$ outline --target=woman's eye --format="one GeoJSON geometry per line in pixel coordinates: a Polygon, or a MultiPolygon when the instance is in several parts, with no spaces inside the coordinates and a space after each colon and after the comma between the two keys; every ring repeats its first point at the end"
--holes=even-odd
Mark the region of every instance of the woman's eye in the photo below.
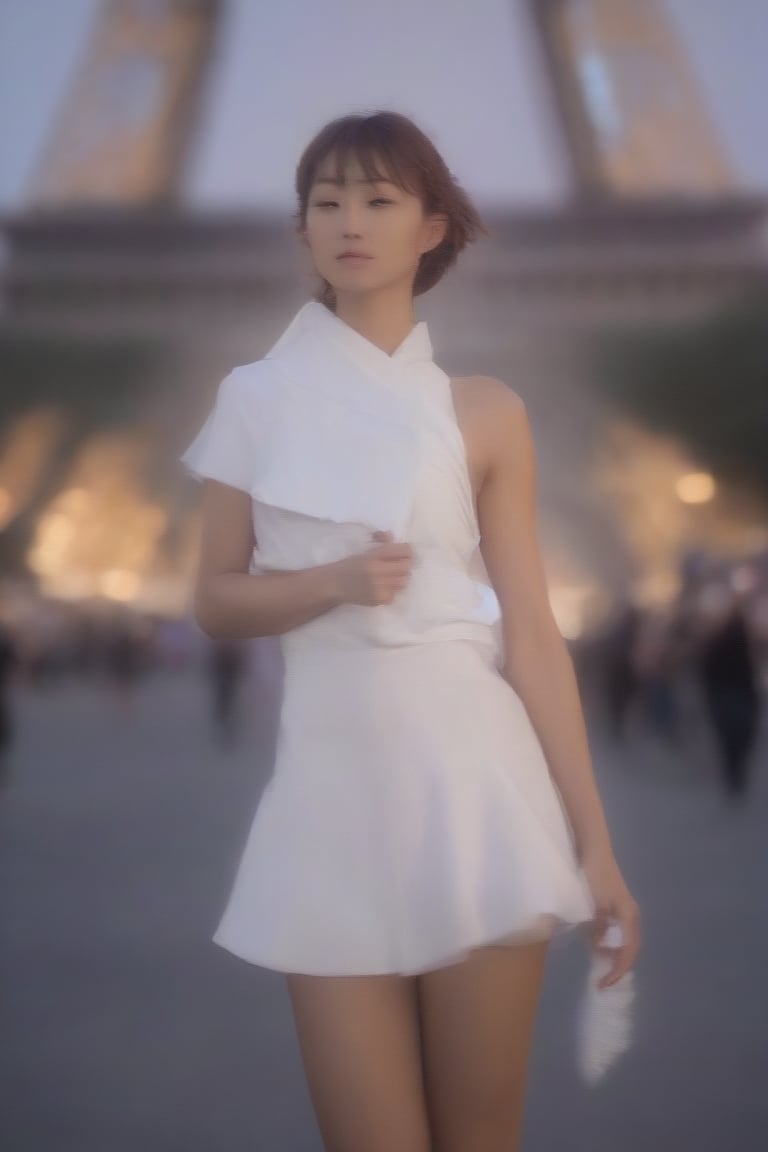
{"type": "MultiPolygon", "coordinates": [[[[395,202],[389,198],[379,197],[369,201],[369,204],[374,205],[387,205],[392,204],[395,202]]],[[[313,207],[320,208],[330,208],[338,206],[338,202],[332,201],[321,201],[313,203],[313,207]]]]}

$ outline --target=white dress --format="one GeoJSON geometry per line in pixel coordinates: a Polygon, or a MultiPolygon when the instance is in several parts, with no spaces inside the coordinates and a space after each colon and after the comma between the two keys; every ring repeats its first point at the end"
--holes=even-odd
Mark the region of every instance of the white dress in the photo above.
{"type": "Polygon", "coordinates": [[[326,975],[415,973],[458,961],[474,946],[542,937],[594,917],[593,901],[575,856],[566,815],[523,704],[500,672],[503,660],[498,602],[485,577],[464,444],[456,419],[448,376],[434,364],[427,325],[419,322],[391,357],[315,301],[304,306],[266,358],[234,370],[220,386],[215,408],[183,459],[191,473],[236,486],[251,494],[256,542],[251,572],[308,568],[372,547],[371,532],[385,529],[414,546],[415,564],[408,586],[387,606],[343,605],[282,636],[285,674],[275,768],[258,806],[230,898],[214,940],[246,961],[280,971],[326,975]]]}

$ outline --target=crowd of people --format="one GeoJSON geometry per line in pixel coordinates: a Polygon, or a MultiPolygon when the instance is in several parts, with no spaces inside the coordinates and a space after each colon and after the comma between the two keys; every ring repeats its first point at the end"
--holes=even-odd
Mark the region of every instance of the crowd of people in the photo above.
{"type": "Polygon", "coordinates": [[[761,720],[768,659],[768,590],[758,586],[740,593],[729,579],[694,583],[664,610],[647,610],[628,602],[598,640],[597,677],[611,731],[618,743],[628,742],[642,727],[683,752],[690,730],[704,721],[712,734],[725,793],[732,799],[744,798],[748,792],[761,720]]]}
{"type": "MultiPolygon", "coordinates": [[[[768,579],[739,592],[731,576],[691,580],[675,602],[664,608],[645,609],[630,601],[619,607],[604,629],[587,641],[576,662],[584,687],[597,688],[596,699],[619,746],[629,744],[641,731],[650,732],[685,754],[685,742],[692,729],[706,721],[713,737],[725,792],[733,800],[747,796],[758,740],[768,662],[768,579]]],[[[116,709],[130,711],[140,682],[153,673],[200,668],[210,681],[211,722],[223,745],[233,742],[238,729],[238,701],[249,664],[248,642],[208,639],[189,616],[177,618],[152,617],[119,605],[93,607],[40,600],[31,611],[11,621],[7,612],[0,614],[0,760],[13,741],[12,685],[15,680],[41,690],[73,677],[98,679],[109,685],[116,709]]]]}
{"type": "Polygon", "coordinates": [[[23,611],[0,610],[0,759],[9,752],[15,733],[12,699],[14,684],[41,693],[72,679],[98,681],[107,686],[115,709],[129,713],[135,705],[138,687],[151,675],[202,669],[210,680],[212,725],[223,743],[230,743],[236,733],[238,713],[237,702],[240,686],[248,669],[248,643],[243,641],[212,640],[202,633],[190,616],[170,618],[145,614],[120,605],[88,605],[39,599],[27,602],[23,611]]]}

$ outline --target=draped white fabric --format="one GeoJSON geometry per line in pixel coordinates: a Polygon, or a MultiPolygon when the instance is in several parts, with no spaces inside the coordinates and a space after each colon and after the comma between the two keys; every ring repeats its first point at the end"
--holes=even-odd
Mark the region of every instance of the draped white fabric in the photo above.
{"type": "Polygon", "coordinates": [[[323,974],[412,973],[457,960],[470,948],[490,941],[523,939],[593,918],[590,893],[576,862],[565,814],[524,707],[503,676],[499,604],[482,578],[479,534],[462,435],[457,424],[449,378],[434,362],[427,324],[418,323],[391,357],[315,301],[305,304],[264,359],[236,369],[222,384],[211,416],[182,459],[191,473],[241,488],[251,495],[256,543],[250,571],[289,570],[326,563],[371,546],[371,532],[384,529],[413,545],[416,563],[408,586],[389,606],[340,606],[281,637],[286,674],[274,772],[258,807],[227,908],[214,939],[251,962],[279,970],[323,974]]]}

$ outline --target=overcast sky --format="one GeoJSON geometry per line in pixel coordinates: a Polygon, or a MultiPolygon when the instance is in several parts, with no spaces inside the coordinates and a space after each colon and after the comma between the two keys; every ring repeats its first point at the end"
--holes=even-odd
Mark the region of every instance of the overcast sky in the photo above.
{"type": "MultiPolygon", "coordinates": [[[[386,8],[353,0],[231,0],[199,143],[191,167],[187,199],[196,205],[285,206],[291,202],[293,173],[299,153],[310,136],[326,119],[351,111],[388,107],[410,114],[432,136],[454,172],[482,205],[560,199],[567,187],[567,174],[556,119],[526,12],[527,0],[388,0],[386,8]]],[[[93,16],[101,0],[0,0],[0,211],[20,207],[34,163],[40,155],[54,111],[67,90],[93,16]]],[[[768,192],[768,163],[764,111],[767,106],[768,0],[662,0],[687,49],[707,103],[736,174],[746,189],[768,192]]]]}

